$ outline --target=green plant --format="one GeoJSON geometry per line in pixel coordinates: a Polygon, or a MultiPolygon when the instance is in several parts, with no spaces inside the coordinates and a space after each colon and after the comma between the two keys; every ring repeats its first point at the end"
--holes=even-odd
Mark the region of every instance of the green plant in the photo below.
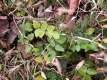
{"type": "Polygon", "coordinates": [[[27,44],[34,39],[34,33],[31,31],[33,31],[33,27],[31,23],[29,22],[24,23],[26,24],[20,24],[20,29],[21,33],[18,37],[18,39],[19,37],[18,42],[21,42],[23,44],[27,44]]]}
{"type": "MultiPolygon", "coordinates": [[[[41,43],[35,45],[33,48],[31,45],[29,45],[34,38],[36,37],[36,38],[40,37],[38,38],[44,38],[42,37],[46,35],[48,39],[49,38],[59,39],[60,37],[59,33],[55,30],[55,26],[50,26],[46,23],[48,22],[43,22],[41,25],[38,21],[34,20],[33,19],[33,24],[29,23],[31,22],[25,22],[27,23],[23,24],[20,25],[21,35],[18,36],[19,38],[18,42],[21,42],[23,44],[28,44],[26,47],[25,52],[26,50],[26,53],[32,52],[35,56],[39,54],[37,53],[40,53],[44,48],[43,49],[43,44],[39,44],[41,43]],[[35,37],[34,36],[35,33],[35,37]]],[[[58,45],[54,48],[57,48],[58,46],[58,48],[63,50],[63,48],[59,45],[58,45]]],[[[50,44],[45,44],[45,48],[46,47],[50,44]]],[[[41,54],[43,55],[46,53],[44,52],[41,54]]],[[[57,52],[53,51],[55,54],[56,56],[56,53],[57,52]]],[[[53,39],[52,42],[53,43],[54,43],[53,39]]],[[[52,45],[50,42],[51,46],[52,46],[52,45]]],[[[50,56],[52,56],[51,54],[50,56]]]]}
{"type": "Polygon", "coordinates": [[[78,39],[75,43],[74,41],[72,45],[70,48],[70,50],[74,51],[72,52],[77,52],[75,51],[79,52],[80,50],[84,50],[86,52],[89,50],[98,51],[99,50],[98,45],[97,43],[91,42],[90,42],[83,40],[78,39]]]}
{"type": "Polygon", "coordinates": [[[19,17],[20,15],[20,17],[25,15],[25,14],[24,10],[19,10],[19,12],[15,13],[17,14],[15,15],[19,17]]]}
{"type": "Polygon", "coordinates": [[[33,26],[35,29],[35,31],[34,32],[36,37],[42,38],[45,34],[50,38],[59,39],[60,38],[59,33],[55,30],[55,26],[50,26],[46,23],[48,22],[43,22],[41,25],[38,21],[34,20],[33,21],[33,26]]]}
{"type": "Polygon", "coordinates": [[[49,80],[64,80],[62,76],[57,73],[53,72],[48,72],[46,71],[45,73],[48,79],[49,80]]]}
{"type": "Polygon", "coordinates": [[[100,8],[101,6],[101,9],[105,10],[107,13],[107,8],[106,10],[107,5],[105,4],[107,4],[107,0],[104,1],[100,0],[99,5],[100,8]]]}
{"type": "Polygon", "coordinates": [[[83,66],[78,70],[79,74],[80,74],[84,77],[83,78],[82,80],[92,80],[91,77],[92,75],[96,75],[97,73],[97,72],[94,68],[94,64],[91,62],[86,62],[84,66],[83,66]]]}
{"type": "Polygon", "coordinates": [[[71,31],[73,35],[74,36],[78,36],[91,39],[93,36],[94,31],[95,33],[95,28],[92,28],[97,25],[96,24],[96,22],[94,16],[95,18],[95,16],[94,12],[91,16],[91,14],[87,15],[85,15],[83,20],[77,23],[71,30],[71,31]],[[88,27],[92,27],[91,28],[88,29],[88,27]],[[77,34],[77,32],[78,32],[78,33],[77,34]]]}

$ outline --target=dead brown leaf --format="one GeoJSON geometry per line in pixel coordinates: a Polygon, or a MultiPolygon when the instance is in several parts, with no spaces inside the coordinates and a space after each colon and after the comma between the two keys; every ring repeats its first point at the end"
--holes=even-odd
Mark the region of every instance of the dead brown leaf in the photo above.
{"type": "Polygon", "coordinates": [[[97,73],[107,73],[107,67],[103,67],[95,69],[99,72],[97,73]]]}
{"type": "Polygon", "coordinates": [[[19,33],[17,28],[14,22],[13,22],[11,23],[10,24],[10,33],[8,34],[6,40],[7,38],[7,43],[12,44],[19,33]]]}
{"type": "Polygon", "coordinates": [[[6,52],[5,56],[5,60],[9,60],[11,56],[12,52],[13,54],[13,49],[16,47],[13,48],[7,52],[6,52]]]}
{"type": "Polygon", "coordinates": [[[100,48],[105,50],[106,49],[107,49],[106,47],[99,43],[98,44],[98,45],[100,48]]]}
{"type": "Polygon", "coordinates": [[[82,61],[78,63],[75,69],[78,70],[82,67],[85,62],[83,59],[82,61]]]}
{"type": "Polygon", "coordinates": [[[0,49],[5,48],[7,48],[8,44],[0,39],[0,49]]]}
{"type": "Polygon", "coordinates": [[[18,66],[14,66],[14,67],[9,69],[7,72],[9,74],[10,74],[16,70],[18,67],[19,69],[21,65],[16,65],[18,66]]]}
{"type": "Polygon", "coordinates": [[[60,16],[65,13],[68,13],[69,11],[69,9],[62,7],[61,7],[57,9],[58,12],[56,13],[60,16]]]}
{"type": "Polygon", "coordinates": [[[0,80],[10,80],[8,78],[0,74],[0,80]]]}
{"type": "Polygon", "coordinates": [[[52,6],[49,6],[46,10],[45,8],[45,12],[52,12],[52,6]]]}
{"type": "Polygon", "coordinates": [[[92,57],[94,57],[92,58],[99,60],[103,60],[106,64],[107,62],[107,55],[103,50],[97,53],[94,53],[89,55],[92,60],[91,56],[92,57]]]}
{"type": "Polygon", "coordinates": [[[3,4],[1,0],[0,2],[0,11],[4,12],[3,11],[3,4]]]}
{"type": "Polygon", "coordinates": [[[9,26],[9,22],[6,20],[0,19],[0,37],[4,36],[7,31],[9,26]]]}
{"type": "MultiPolygon", "coordinates": [[[[56,1],[54,4],[54,5],[53,9],[51,5],[44,11],[47,12],[46,16],[49,17],[53,18],[54,17],[58,17],[59,16],[57,10],[60,6],[56,1]]],[[[61,11],[62,11],[62,10],[61,9],[61,11]]],[[[60,14],[60,11],[59,12],[60,14]]]]}
{"type": "Polygon", "coordinates": [[[44,16],[43,9],[44,11],[44,7],[41,3],[41,5],[39,5],[37,16],[39,17],[43,17],[44,16]]]}
{"type": "Polygon", "coordinates": [[[73,80],[81,80],[81,78],[82,78],[80,74],[75,74],[72,79],[73,80]]]}
{"type": "Polygon", "coordinates": [[[0,16],[0,19],[5,19],[3,20],[7,19],[7,16],[0,16]]]}
{"type": "Polygon", "coordinates": [[[56,66],[57,69],[60,74],[62,72],[62,68],[58,59],[57,58],[51,63],[55,66],[56,66]]]}
{"type": "Polygon", "coordinates": [[[74,13],[79,5],[79,4],[81,0],[69,0],[68,4],[69,2],[69,9],[68,13],[69,15],[74,14],[74,13]]]}
{"type": "Polygon", "coordinates": [[[79,5],[79,4],[81,0],[67,0],[69,5],[69,9],[62,7],[61,7],[57,9],[58,13],[57,14],[61,16],[63,13],[68,13],[69,15],[73,15],[79,5]]]}

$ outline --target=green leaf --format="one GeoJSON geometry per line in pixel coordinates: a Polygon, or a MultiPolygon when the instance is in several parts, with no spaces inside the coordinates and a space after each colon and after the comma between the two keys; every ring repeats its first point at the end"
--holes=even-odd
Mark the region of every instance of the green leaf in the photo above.
{"type": "Polygon", "coordinates": [[[29,40],[25,39],[22,41],[22,44],[28,44],[29,40]]]}
{"type": "Polygon", "coordinates": [[[33,40],[34,36],[34,34],[32,33],[30,35],[29,33],[27,37],[31,42],[33,40]]]}
{"type": "Polygon", "coordinates": [[[48,45],[51,45],[49,43],[45,43],[45,48],[46,46],[48,51],[51,51],[52,49],[52,47],[48,45]],[[49,47],[47,47],[47,46],[48,46],[49,47]]]}
{"type": "Polygon", "coordinates": [[[97,73],[97,71],[96,70],[92,68],[88,68],[87,70],[87,74],[92,75],[96,75],[97,73]]]}
{"type": "Polygon", "coordinates": [[[53,60],[56,56],[56,52],[53,50],[49,51],[48,53],[50,56],[49,57],[52,62],[53,60]]]}
{"type": "Polygon", "coordinates": [[[32,47],[29,45],[27,45],[25,49],[25,52],[28,53],[31,51],[32,47]]]}
{"type": "Polygon", "coordinates": [[[18,12],[17,11],[16,16],[20,17],[18,16],[21,16],[20,12],[18,12]]]}
{"type": "Polygon", "coordinates": [[[85,49],[89,48],[89,43],[87,43],[79,45],[81,46],[81,49],[85,49]]]}
{"type": "Polygon", "coordinates": [[[85,80],[84,76],[81,80],[85,80]]]}
{"type": "Polygon", "coordinates": [[[41,63],[42,63],[42,57],[36,57],[35,60],[36,62],[41,63]]]}
{"type": "Polygon", "coordinates": [[[18,16],[24,16],[25,14],[24,10],[21,10],[17,12],[16,15],[16,16],[20,17],[18,16]]]}
{"type": "Polygon", "coordinates": [[[44,36],[45,32],[43,30],[37,29],[36,28],[35,32],[34,32],[36,37],[38,37],[42,38],[44,36]]]}
{"type": "Polygon", "coordinates": [[[90,50],[90,48],[88,46],[84,51],[86,52],[90,50]]]}
{"type": "Polygon", "coordinates": [[[49,43],[53,40],[51,38],[47,37],[47,40],[49,43]]]}
{"type": "Polygon", "coordinates": [[[49,42],[52,48],[53,47],[54,47],[56,42],[50,38],[48,36],[47,39],[48,43],[49,42]],[[50,43],[50,42],[51,42],[52,43],[50,43]]]}
{"type": "Polygon", "coordinates": [[[32,49],[33,55],[37,56],[35,55],[37,55],[41,52],[40,48],[34,48],[32,49]]]}
{"type": "Polygon", "coordinates": [[[77,40],[77,44],[81,45],[82,43],[83,45],[84,41],[79,39],[77,40]]]}
{"type": "Polygon", "coordinates": [[[48,25],[47,22],[43,22],[41,26],[42,31],[43,30],[46,30],[48,25]]]}
{"type": "Polygon", "coordinates": [[[77,71],[83,76],[85,76],[87,71],[87,67],[83,66],[77,71]]]}
{"type": "Polygon", "coordinates": [[[56,40],[59,44],[63,44],[66,40],[67,39],[65,35],[60,35],[60,38],[56,40]]]}
{"type": "Polygon", "coordinates": [[[49,80],[56,80],[57,76],[54,72],[51,71],[50,73],[49,71],[47,72],[46,73],[47,78],[49,78],[49,80]]]}
{"type": "Polygon", "coordinates": [[[51,47],[54,47],[55,45],[55,41],[52,41],[50,44],[51,47]]]}
{"type": "Polygon", "coordinates": [[[35,79],[38,80],[46,80],[40,75],[35,79]]]}
{"type": "Polygon", "coordinates": [[[94,33],[95,31],[95,29],[94,28],[90,28],[87,30],[87,34],[90,35],[94,33]]]}
{"type": "Polygon", "coordinates": [[[56,51],[64,52],[65,51],[63,47],[59,45],[56,45],[55,48],[56,51]]]}
{"type": "Polygon", "coordinates": [[[40,23],[38,21],[34,20],[33,21],[33,27],[36,29],[40,27],[40,23]]]}
{"type": "Polygon", "coordinates": [[[74,53],[76,50],[76,45],[72,45],[70,48],[70,51],[71,49],[74,53]]]}
{"type": "MultiPolygon", "coordinates": [[[[27,22],[26,22],[24,26],[24,30],[28,32],[31,32],[33,29],[31,23],[27,22]]],[[[22,26],[22,25],[21,24],[21,26],[22,26]]]]}
{"type": "Polygon", "coordinates": [[[60,37],[59,33],[56,31],[54,31],[52,35],[54,39],[59,39],[60,37]]]}
{"type": "Polygon", "coordinates": [[[96,51],[100,50],[98,48],[98,44],[96,43],[90,43],[89,45],[92,50],[96,51]]]}
{"type": "Polygon", "coordinates": [[[45,52],[44,52],[40,55],[45,56],[49,53],[45,52]]]}
{"type": "Polygon", "coordinates": [[[80,45],[76,45],[76,51],[79,52],[80,50],[80,45]]]}
{"type": "Polygon", "coordinates": [[[29,40],[25,39],[24,42],[24,44],[28,44],[29,40]]]}
{"type": "Polygon", "coordinates": [[[90,75],[85,75],[85,80],[92,80],[90,75]]]}
{"type": "Polygon", "coordinates": [[[46,35],[50,38],[52,38],[53,32],[54,31],[49,31],[45,33],[47,34],[46,35]]]}
{"type": "Polygon", "coordinates": [[[94,63],[89,61],[88,60],[85,64],[85,65],[87,68],[94,67],[94,63]]]}
{"type": "Polygon", "coordinates": [[[28,44],[29,40],[24,38],[23,37],[19,35],[18,37],[18,39],[19,37],[18,42],[21,42],[23,44],[28,44]]]}
{"type": "Polygon", "coordinates": [[[55,28],[55,26],[49,26],[47,29],[47,31],[53,31],[55,28]]]}

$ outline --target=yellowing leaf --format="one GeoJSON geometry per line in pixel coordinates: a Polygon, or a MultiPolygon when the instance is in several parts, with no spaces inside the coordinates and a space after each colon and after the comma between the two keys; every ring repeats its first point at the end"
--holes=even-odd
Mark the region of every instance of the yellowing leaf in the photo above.
{"type": "Polygon", "coordinates": [[[96,57],[96,55],[94,54],[89,54],[90,57],[96,57]]]}
{"type": "Polygon", "coordinates": [[[35,29],[40,27],[40,23],[38,21],[34,20],[33,21],[33,26],[35,29]]]}
{"type": "Polygon", "coordinates": [[[106,24],[101,27],[106,28],[107,28],[107,24],[106,24]]]}
{"type": "Polygon", "coordinates": [[[36,76],[41,73],[40,72],[40,71],[37,72],[32,75],[36,76]]]}
{"type": "Polygon", "coordinates": [[[103,79],[106,80],[107,80],[107,78],[103,79]]]}
{"type": "Polygon", "coordinates": [[[50,58],[47,56],[43,59],[47,62],[46,63],[50,62],[50,58]]]}
{"type": "Polygon", "coordinates": [[[2,70],[2,64],[0,64],[0,70],[2,70]]]}
{"type": "Polygon", "coordinates": [[[36,57],[35,60],[36,62],[41,63],[42,63],[42,57],[36,57]]]}
{"type": "Polygon", "coordinates": [[[90,28],[87,30],[87,34],[90,35],[94,33],[95,29],[94,28],[90,28]]]}
{"type": "Polygon", "coordinates": [[[36,79],[37,80],[45,80],[43,77],[39,75],[36,79]]]}
{"type": "Polygon", "coordinates": [[[103,42],[106,43],[107,43],[107,38],[103,39],[103,42]]]}
{"type": "Polygon", "coordinates": [[[53,35],[52,35],[54,39],[59,39],[60,38],[60,34],[56,31],[53,31],[53,35]]]}
{"type": "Polygon", "coordinates": [[[55,28],[55,26],[49,26],[47,29],[47,31],[53,31],[55,28]]]}
{"type": "Polygon", "coordinates": [[[90,50],[90,48],[86,48],[84,51],[86,52],[90,50]]]}
{"type": "Polygon", "coordinates": [[[46,35],[50,38],[52,38],[53,32],[54,31],[49,31],[45,33],[47,34],[46,35]]]}
{"type": "Polygon", "coordinates": [[[98,22],[103,22],[107,21],[107,17],[106,19],[101,20],[98,22]]]}
{"type": "Polygon", "coordinates": [[[43,22],[41,26],[42,31],[43,30],[46,30],[48,25],[47,22],[43,22]]]}
{"type": "Polygon", "coordinates": [[[34,32],[36,37],[38,37],[42,38],[44,35],[45,33],[46,32],[40,29],[36,29],[35,32],[34,32]]]}

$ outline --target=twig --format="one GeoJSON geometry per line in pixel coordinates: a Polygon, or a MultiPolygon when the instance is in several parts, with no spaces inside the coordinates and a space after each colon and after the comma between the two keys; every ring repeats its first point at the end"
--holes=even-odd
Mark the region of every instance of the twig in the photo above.
{"type": "Polygon", "coordinates": [[[97,43],[94,41],[89,39],[76,36],[73,37],[75,38],[88,41],[90,42],[94,42],[97,43]]]}
{"type": "Polygon", "coordinates": [[[93,41],[97,39],[101,34],[101,33],[97,35],[93,40],[93,41]]]}
{"type": "Polygon", "coordinates": [[[22,2],[19,2],[16,4],[17,6],[13,11],[8,14],[8,15],[13,14],[16,10],[20,9],[19,8],[22,4],[22,2]]]}
{"type": "Polygon", "coordinates": [[[96,9],[97,8],[97,4],[96,4],[95,0],[92,0],[94,4],[94,7],[90,10],[96,9]]]}

